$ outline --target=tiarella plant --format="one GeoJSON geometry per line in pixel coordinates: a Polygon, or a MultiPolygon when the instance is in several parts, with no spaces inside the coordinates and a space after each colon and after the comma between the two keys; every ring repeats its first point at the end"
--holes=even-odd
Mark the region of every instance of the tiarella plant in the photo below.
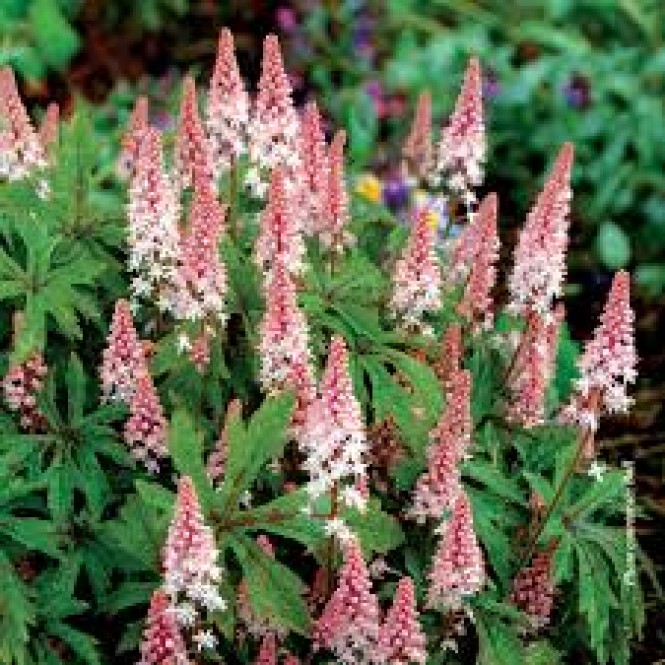
{"type": "Polygon", "coordinates": [[[0,656],[2,664],[121,663],[168,665],[191,663],[505,664],[583,662],[627,664],[644,619],[637,555],[625,525],[627,492],[625,471],[599,468],[593,443],[599,416],[629,408],[627,390],[637,377],[628,274],[617,274],[597,331],[580,356],[567,334],[561,300],[571,201],[572,145],[564,144],[521,232],[508,280],[507,303],[495,298],[499,255],[497,194],[480,195],[486,154],[479,60],[471,60],[452,116],[434,145],[429,98],[423,95],[401,159],[406,173],[423,187],[402,219],[361,196],[348,196],[344,160],[345,132],[339,129],[328,145],[316,103],[295,108],[276,36],[267,36],[257,96],[249,96],[235,60],[232,35],[224,29],[208,94],[199,96],[193,78],[184,79],[176,136],[165,136],[152,124],[146,99],[138,99],[119,151],[117,174],[98,168],[94,139],[82,113],[60,124],[53,110],[38,132],[23,107],[10,70],[1,71],[0,332],[4,341],[0,454],[0,656]]]}

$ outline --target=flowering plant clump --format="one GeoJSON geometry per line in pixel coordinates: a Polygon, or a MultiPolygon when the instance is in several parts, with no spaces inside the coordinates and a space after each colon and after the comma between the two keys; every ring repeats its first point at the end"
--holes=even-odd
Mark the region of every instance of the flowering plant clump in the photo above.
{"type": "Polygon", "coordinates": [[[5,665],[137,663],[144,665],[227,663],[505,664],[582,662],[627,664],[644,619],[639,570],[625,519],[626,473],[607,466],[599,474],[598,420],[631,407],[629,391],[637,376],[629,274],[617,273],[596,331],[580,355],[566,331],[562,298],[572,199],[573,147],[564,144],[520,234],[507,282],[507,302],[498,298],[500,195],[480,191],[489,143],[481,99],[481,62],[472,58],[450,119],[438,133],[431,126],[430,96],[424,93],[397,163],[415,184],[396,215],[373,199],[372,181],[347,169],[343,127],[327,142],[316,102],[295,106],[276,36],[267,37],[256,95],[241,77],[230,32],[223,29],[210,84],[185,77],[174,136],[154,126],[146,99],[138,99],[111,169],[100,171],[95,139],[83,113],[61,121],[52,106],[38,132],[23,106],[11,70],[0,73],[0,334],[3,340],[0,430],[0,661],[5,665]]]}

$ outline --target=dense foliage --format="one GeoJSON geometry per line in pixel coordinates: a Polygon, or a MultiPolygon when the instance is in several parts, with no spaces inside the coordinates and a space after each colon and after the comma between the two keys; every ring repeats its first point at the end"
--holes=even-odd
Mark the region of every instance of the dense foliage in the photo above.
{"type": "Polygon", "coordinates": [[[149,125],[148,108],[138,101],[123,143],[119,173],[130,180],[127,188],[98,162],[103,155],[82,112],[37,138],[11,89],[12,75],[3,70],[3,165],[10,179],[0,183],[0,326],[4,401],[0,420],[0,660],[7,665],[136,662],[140,643],[143,663],[173,663],[159,649],[188,650],[193,662],[274,663],[276,648],[293,663],[320,647],[310,662],[400,662],[507,664],[573,662],[626,663],[644,620],[637,552],[625,523],[630,496],[626,469],[604,469],[592,459],[595,420],[602,410],[625,407],[623,389],[634,380],[627,275],[618,275],[599,332],[578,362],[586,385],[575,381],[577,349],[564,330],[556,338],[561,309],[555,307],[565,269],[540,247],[543,233],[564,258],[572,146],[564,146],[531,213],[517,253],[510,308],[494,305],[496,197],[475,201],[484,159],[478,63],[472,60],[452,123],[442,138],[441,169],[456,177],[429,187],[434,194],[403,220],[364,196],[346,197],[342,131],[329,146],[316,131],[316,109],[294,112],[276,40],[266,40],[263,77],[249,123],[228,35],[222,36],[216,76],[206,101],[207,123],[203,129],[193,80],[185,80],[178,133],[165,136],[169,159],[161,165],[161,134],[149,125]],[[401,629],[413,640],[410,657],[393,655],[401,629]],[[532,293],[533,263],[549,282],[532,293]]]}

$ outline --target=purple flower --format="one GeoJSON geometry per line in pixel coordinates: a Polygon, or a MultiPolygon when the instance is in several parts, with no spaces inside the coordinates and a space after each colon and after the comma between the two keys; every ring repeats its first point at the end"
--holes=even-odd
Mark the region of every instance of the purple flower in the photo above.
{"type": "Polygon", "coordinates": [[[297,17],[293,9],[287,6],[283,5],[276,9],[276,22],[280,29],[286,33],[289,33],[295,30],[298,24],[297,17]]]}
{"type": "Polygon", "coordinates": [[[496,72],[490,69],[485,71],[482,81],[482,93],[484,98],[491,99],[499,95],[501,91],[501,86],[496,72]]]}
{"type": "Polygon", "coordinates": [[[409,189],[402,176],[393,176],[386,181],[384,185],[382,194],[385,205],[394,211],[402,209],[407,205],[409,197],[409,189]]]}
{"type": "Polygon", "coordinates": [[[563,94],[569,106],[573,108],[582,110],[588,108],[591,102],[591,93],[589,80],[585,77],[579,74],[573,74],[568,82],[563,89],[563,94]]]}

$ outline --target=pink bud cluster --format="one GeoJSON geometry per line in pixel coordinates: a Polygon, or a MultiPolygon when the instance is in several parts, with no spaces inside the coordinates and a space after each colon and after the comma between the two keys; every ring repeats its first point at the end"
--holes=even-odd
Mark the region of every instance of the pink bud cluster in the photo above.
{"type": "Polygon", "coordinates": [[[254,660],[254,665],[277,665],[278,655],[278,648],[277,639],[274,633],[268,633],[263,638],[260,645],[259,652],[255,661],[254,660]]]}
{"type": "Polygon", "coordinates": [[[483,115],[481,71],[479,61],[473,57],[467,66],[461,91],[447,126],[442,131],[435,168],[436,172],[435,179],[445,178],[450,189],[457,193],[471,195],[472,189],[482,183],[483,175],[483,167],[486,157],[486,145],[483,115]]]}
{"type": "Polygon", "coordinates": [[[298,401],[295,419],[300,423],[304,420],[304,413],[314,398],[315,388],[313,372],[311,366],[311,352],[309,346],[309,333],[306,318],[297,305],[296,293],[294,284],[281,260],[279,260],[274,268],[266,290],[266,309],[259,328],[259,353],[261,361],[259,378],[264,391],[271,393],[287,389],[295,390],[298,401]]]}
{"type": "Polygon", "coordinates": [[[496,194],[489,194],[482,201],[466,232],[474,236],[474,245],[470,267],[461,301],[458,306],[458,313],[480,327],[485,328],[491,326],[493,319],[493,305],[491,294],[496,282],[497,273],[496,264],[499,258],[499,243],[497,227],[497,210],[498,200],[496,194]]]}
{"type": "Polygon", "coordinates": [[[234,399],[229,402],[226,411],[224,424],[214,448],[208,457],[206,469],[208,476],[213,484],[217,484],[222,481],[225,471],[229,447],[229,428],[232,420],[239,418],[242,412],[242,403],[239,399],[234,399]]]}
{"type": "Polygon", "coordinates": [[[262,194],[261,171],[281,167],[291,176],[295,175],[300,165],[298,146],[299,120],[293,104],[291,86],[284,69],[278,38],[274,35],[268,35],[264,41],[260,80],[258,84],[258,92],[250,122],[249,155],[250,161],[257,169],[252,174],[249,184],[255,187],[257,193],[262,194]]]}
{"type": "Polygon", "coordinates": [[[540,552],[535,555],[530,565],[520,570],[514,579],[510,598],[511,602],[527,614],[530,622],[531,630],[539,630],[545,627],[549,622],[554,604],[555,587],[553,583],[551,569],[552,561],[551,552],[540,552]]]}
{"type": "Polygon", "coordinates": [[[210,83],[207,109],[206,124],[208,132],[214,169],[217,174],[224,172],[233,166],[235,162],[246,150],[250,102],[241,77],[235,55],[233,35],[226,27],[220,31],[216,61],[210,83]]]}
{"type": "Polygon", "coordinates": [[[378,655],[379,619],[379,610],[377,598],[371,591],[371,580],[358,543],[353,539],[344,548],[344,562],[339,574],[338,584],[334,592],[314,626],[313,635],[315,649],[324,648],[333,651],[339,662],[349,665],[359,665],[380,662],[378,655]]]}
{"type": "Polygon", "coordinates": [[[3,67],[0,71],[0,177],[13,181],[25,179],[35,171],[46,167],[46,160],[43,145],[29,117],[21,99],[18,91],[13,71],[8,67],[3,67]]]}
{"type": "Polygon", "coordinates": [[[440,528],[441,538],[434,556],[429,578],[428,605],[433,608],[444,607],[454,609],[460,607],[466,597],[474,595],[480,591],[484,585],[486,578],[484,558],[474,531],[473,518],[469,501],[465,493],[460,491],[456,500],[450,520],[442,524],[440,528]]]}
{"type": "Polygon", "coordinates": [[[425,320],[426,315],[436,312],[441,306],[441,276],[439,262],[435,246],[435,232],[429,221],[427,210],[421,209],[415,215],[410,237],[401,257],[396,264],[393,279],[393,292],[390,304],[390,311],[403,329],[420,331],[431,335],[431,328],[425,320]]]}
{"type": "Polygon", "coordinates": [[[555,309],[553,316],[546,320],[536,314],[532,314],[527,317],[526,328],[522,334],[512,370],[508,378],[508,386],[511,397],[507,415],[510,420],[528,429],[544,423],[546,393],[550,382],[553,377],[555,369],[559,330],[565,315],[564,307],[559,304],[555,309]]]}
{"type": "Polygon", "coordinates": [[[346,189],[344,169],[344,147],[346,139],[346,134],[344,130],[338,130],[335,135],[328,151],[328,183],[323,225],[319,232],[319,238],[323,246],[335,253],[342,253],[344,248],[354,244],[354,238],[346,227],[348,222],[348,195],[346,189]]]}
{"type": "Polygon", "coordinates": [[[400,579],[395,594],[393,602],[380,629],[378,645],[381,661],[387,665],[411,665],[415,663],[425,665],[427,660],[426,637],[420,625],[413,581],[408,576],[400,579]]]}
{"type": "Polygon", "coordinates": [[[209,144],[199,114],[196,87],[193,78],[189,76],[184,79],[180,112],[180,116],[175,145],[173,180],[179,192],[190,187],[215,188],[212,157],[209,144]]]}
{"type": "Polygon", "coordinates": [[[41,144],[46,149],[50,148],[52,144],[57,143],[59,136],[59,126],[60,110],[57,102],[51,102],[48,106],[45,113],[38,131],[41,144]]]}
{"type": "Polygon", "coordinates": [[[175,318],[194,322],[217,322],[223,325],[226,320],[226,312],[225,301],[227,289],[226,269],[219,256],[219,243],[223,228],[225,209],[217,200],[212,189],[199,184],[196,189],[189,213],[189,226],[186,232],[181,233],[178,255],[179,260],[173,306],[175,318]]]}
{"type": "Polygon", "coordinates": [[[130,416],[124,426],[124,439],[133,456],[144,464],[149,472],[155,473],[159,471],[161,461],[168,456],[168,450],[166,446],[167,424],[153,381],[147,371],[143,371],[139,376],[135,377],[133,389],[129,404],[130,408],[130,416]]]}
{"type": "Polygon", "coordinates": [[[595,429],[601,410],[609,413],[626,412],[633,402],[627,394],[627,388],[637,380],[637,356],[635,347],[634,314],[630,305],[630,276],[626,271],[620,271],[615,276],[598,326],[591,340],[587,342],[578,363],[581,375],[576,383],[577,391],[571,403],[564,411],[564,419],[570,422],[575,422],[595,429]]]}
{"type": "Polygon", "coordinates": [[[37,395],[43,387],[48,369],[41,354],[35,353],[22,363],[12,366],[2,380],[2,387],[5,401],[9,409],[17,413],[19,417],[21,428],[29,432],[40,432],[44,430],[46,423],[43,415],[40,411],[37,404],[37,395]]]}
{"type": "Polygon", "coordinates": [[[416,181],[425,181],[431,172],[433,164],[432,125],[431,95],[428,90],[421,93],[418,99],[414,118],[412,126],[403,146],[404,170],[409,177],[416,181]]]}
{"type": "Polygon", "coordinates": [[[303,426],[298,438],[300,446],[306,457],[303,467],[309,475],[307,489],[312,501],[325,494],[342,482],[348,483],[342,491],[342,500],[348,505],[361,508],[365,505],[365,500],[355,483],[366,475],[365,457],[367,450],[366,434],[359,402],[355,396],[348,366],[348,351],[343,338],[336,336],[332,339],[326,365],[319,387],[318,395],[308,408],[303,426]]]}
{"type": "Polygon", "coordinates": [[[107,341],[107,346],[103,352],[100,374],[103,396],[105,400],[115,400],[129,404],[135,390],[138,377],[147,372],[147,365],[142,346],[134,326],[130,305],[126,300],[121,299],[116,302],[107,341]]]}
{"type": "Polygon", "coordinates": [[[132,177],[137,163],[142,132],[149,127],[149,102],[147,97],[143,96],[139,96],[136,100],[130,115],[127,128],[121,140],[121,148],[116,168],[119,175],[123,179],[132,177]]]}
{"type": "Polygon", "coordinates": [[[430,434],[430,443],[427,450],[427,469],[417,481],[410,515],[423,523],[428,517],[439,521],[444,515],[444,511],[452,509],[462,490],[461,480],[458,465],[467,454],[471,444],[472,425],[470,408],[471,390],[471,374],[465,370],[458,370],[451,377],[448,400],[437,425],[430,434]]]}
{"type": "Polygon", "coordinates": [[[560,296],[566,271],[565,263],[568,240],[569,214],[572,195],[570,180],[574,152],[572,144],[567,143],[562,148],[553,167],[549,178],[528,215],[526,222],[520,234],[514,257],[514,267],[508,282],[511,300],[509,309],[513,312],[525,315],[532,311],[544,317],[550,313],[554,299],[560,296]]]}
{"type": "Polygon", "coordinates": [[[260,227],[254,250],[254,258],[257,265],[265,276],[269,275],[278,259],[292,275],[300,274],[304,270],[303,258],[305,250],[297,215],[293,207],[293,199],[287,191],[285,172],[280,168],[276,168],[272,173],[267,205],[261,214],[260,227]]]}
{"type": "Polygon", "coordinates": [[[137,306],[139,301],[154,299],[161,311],[172,311],[179,252],[179,235],[178,231],[179,203],[172,185],[164,169],[160,134],[154,128],[147,128],[141,134],[135,170],[129,189],[129,269],[134,275],[131,285],[133,306],[137,306]]]}
{"type": "Polygon", "coordinates": [[[453,388],[453,382],[457,372],[461,369],[461,364],[463,353],[463,343],[461,326],[457,324],[451,324],[444,333],[441,345],[440,354],[436,367],[436,373],[447,395],[453,388]]]}
{"type": "Polygon", "coordinates": [[[170,598],[176,620],[180,626],[190,628],[194,626],[202,609],[211,612],[225,610],[226,604],[219,594],[218,586],[223,572],[217,563],[218,554],[212,530],[205,523],[197,495],[191,478],[185,476],[180,478],[174,514],[168,532],[162,554],[164,575],[163,588],[170,598]]]}
{"type": "Polygon", "coordinates": [[[300,147],[302,178],[301,194],[302,202],[303,231],[310,235],[318,235],[324,231],[328,201],[329,170],[328,165],[328,151],[322,127],[321,118],[316,102],[312,101],[305,105],[302,117],[300,147]]]}
{"type": "Polygon", "coordinates": [[[153,594],[149,608],[146,623],[140,648],[141,658],[137,665],[189,665],[189,660],[185,643],[172,611],[169,598],[163,590],[157,589],[153,594]]]}

